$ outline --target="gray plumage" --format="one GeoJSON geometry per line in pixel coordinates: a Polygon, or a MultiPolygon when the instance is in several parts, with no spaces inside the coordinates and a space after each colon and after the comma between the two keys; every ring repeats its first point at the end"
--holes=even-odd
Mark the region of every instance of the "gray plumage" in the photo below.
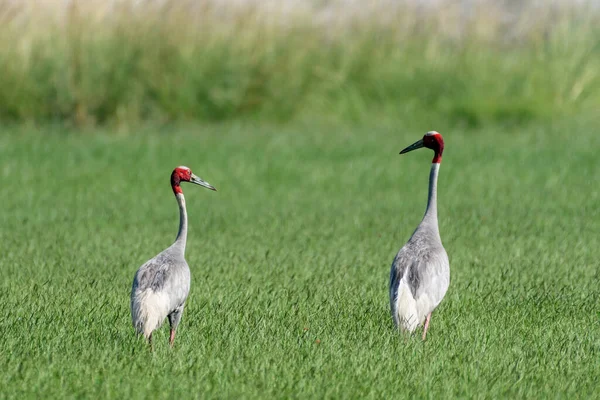
{"type": "Polygon", "coordinates": [[[141,266],[136,273],[133,282],[131,299],[132,321],[137,332],[150,339],[152,332],[160,326],[166,317],[168,317],[172,331],[176,331],[182,315],[187,297],[189,293],[191,277],[189,267],[184,257],[184,248],[181,244],[180,236],[177,242],[141,266]]]}
{"type": "Polygon", "coordinates": [[[439,232],[437,214],[437,180],[443,148],[443,140],[438,132],[433,131],[427,133],[423,139],[403,150],[403,153],[422,147],[432,148],[436,153],[431,169],[429,180],[429,195],[427,208],[424,217],[408,241],[400,250],[394,259],[390,273],[390,306],[394,323],[397,328],[407,331],[412,332],[420,325],[425,323],[423,337],[425,339],[431,314],[444,298],[449,285],[450,276],[448,256],[442,244],[439,232]]]}
{"type": "Polygon", "coordinates": [[[173,344],[177,327],[181,320],[190,288],[190,270],[185,258],[185,252],[187,236],[187,215],[184,195],[179,186],[180,182],[191,182],[215,190],[211,185],[196,176],[186,167],[178,167],[173,172],[171,178],[172,187],[179,205],[180,215],[179,231],[175,242],[169,247],[145,263],[137,270],[133,282],[130,301],[133,326],[138,334],[143,334],[147,340],[151,342],[152,332],[161,326],[165,318],[168,318],[171,328],[169,341],[172,346],[173,344]]]}

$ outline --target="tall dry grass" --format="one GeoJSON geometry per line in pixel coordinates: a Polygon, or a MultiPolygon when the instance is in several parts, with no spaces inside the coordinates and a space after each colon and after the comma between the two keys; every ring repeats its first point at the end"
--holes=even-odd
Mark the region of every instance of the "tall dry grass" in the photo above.
{"type": "Polygon", "coordinates": [[[416,1],[293,1],[227,0],[16,1],[0,0],[0,117],[1,121],[66,122],[81,125],[114,123],[130,125],[149,120],[158,122],[195,120],[216,121],[237,118],[255,118],[280,121],[313,116],[357,119],[387,116],[403,118],[444,118],[450,122],[474,125],[500,121],[519,122],[535,119],[595,112],[600,108],[600,10],[587,3],[552,2],[474,1],[461,3],[441,0],[430,6],[416,1]]]}

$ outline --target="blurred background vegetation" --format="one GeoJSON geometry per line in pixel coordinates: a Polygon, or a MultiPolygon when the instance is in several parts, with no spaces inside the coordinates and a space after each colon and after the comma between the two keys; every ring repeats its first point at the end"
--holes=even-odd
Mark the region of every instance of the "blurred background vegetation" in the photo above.
{"type": "Polygon", "coordinates": [[[128,129],[145,123],[158,124],[194,121],[257,120],[263,122],[283,123],[301,119],[360,121],[384,118],[431,120],[443,119],[445,125],[476,127],[491,123],[514,124],[582,115],[595,116],[600,108],[600,6],[589,2],[549,1],[472,1],[316,0],[312,1],[214,0],[71,0],[0,0],[0,123],[58,123],[76,127],[104,126],[128,129]]]}

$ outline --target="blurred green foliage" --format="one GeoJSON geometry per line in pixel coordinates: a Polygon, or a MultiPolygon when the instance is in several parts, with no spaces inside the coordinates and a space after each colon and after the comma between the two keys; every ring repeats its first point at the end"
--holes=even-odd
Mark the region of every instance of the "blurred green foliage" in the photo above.
{"type": "Polygon", "coordinates": [[[336,1],[312,2],[290,8],[288,2],[277,3],[245,2],[234,7],[214,1],[120,1],[108,6],[103,2],[74,0],[69,6],[53,7],[25,1],[16,5],[0,4],[0,116],[2,122],[64,122],[77,126],[109,125],[134,126],[142,122],[220,121],[235,119],[255,119],[278,122],[313,117],[352,120],[376,118],[443,118],[446,123],[474,127],[490,123],[521,123],[533,120],[595,112],[600,108],[600,12],[581,6],[553,4],[542,8],[524,5],[515,10],[495,2],[480,2],[467,12],[456,2],[443,1],[435,8],[425,8],[405,2],[375,1],[354,11],[336,1]]]}

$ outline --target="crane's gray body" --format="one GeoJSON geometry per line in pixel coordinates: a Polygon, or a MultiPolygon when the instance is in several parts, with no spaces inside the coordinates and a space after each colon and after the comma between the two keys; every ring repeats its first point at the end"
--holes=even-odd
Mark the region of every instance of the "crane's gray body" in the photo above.
{"type": "Polygon", "coordinates": [[[168,317],[172,329],[176,329],[181,319],[190,288],[190,269],[184,257],[187,233],[187,216],[183,194],[177,194],[180,211],[180,227],[176,241],[169,247],[142,265],[137,271],[134,278],[131,294],[131,305],[132,323],[137,332],[149,338],[153,331],[163,323],[164,319],[168,317]]]}
{"type": "Polygon", "coordinates": [[[390,306],[394,322],[397,327],[412,333],[440,303],[445,295],[449,285],[450,276],[448,256],[442,244],[438,227],[436,198],[437,192],[437,178],[440,164],[433,163],[431,169],[429,187],[429,198],[426,212],[422,220],[407,243],[400,250],[393,261],[390,274],[390,306]]]}

